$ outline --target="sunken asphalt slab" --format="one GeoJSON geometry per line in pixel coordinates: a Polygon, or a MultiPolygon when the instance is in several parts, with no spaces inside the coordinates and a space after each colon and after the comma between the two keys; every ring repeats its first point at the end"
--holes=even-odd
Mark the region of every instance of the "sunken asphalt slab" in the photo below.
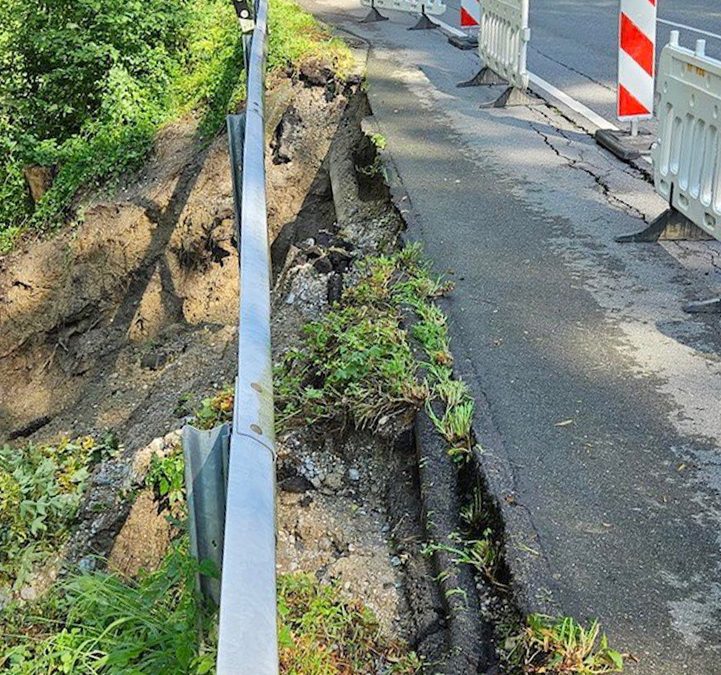
{"type": "Polygon", "coordinates": [[[478,67],[477,55],[453,49],[439,31],[406,31],[416,18],[389,12],[391,21],[366,26],[356,23],[366,12],[348,0],[303,1],[320,18],[367,40],[371,46],[367,66],[370,102],[407,197],[400,203],[410,216],[409,238],[420,240],[439,272],[447,274],[457,285],[447,304],[458,374],[468,381],[480,405],[476,430],[484,451],[478,454],[504,512],[509,540],[509,557],[519,571],[521,603],[528,609],[553,606],[580,619],[599,617],[615,645],[639,658],[630,673],[717,675],[721,644],[721,586],[719,544],[721,504],[721,334],[718,317],[683,314],[682,302],[721,293],[721,247],[718,242],[617,245],[613,236],[638,229],[665,208],[644,178],[597,147],[588,135],[548,106],[482,111],[478,105],[499,95],[499,89],[456,89],[455,84],[472,76],[478,67]]]}

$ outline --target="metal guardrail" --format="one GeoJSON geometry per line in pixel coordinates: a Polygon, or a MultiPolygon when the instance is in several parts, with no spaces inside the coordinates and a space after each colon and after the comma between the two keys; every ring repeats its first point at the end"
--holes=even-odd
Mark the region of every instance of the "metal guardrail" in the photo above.
{"type": "Polygon", "coordinates": [[[267,225],[265,177],[264,102],[268,0],[256,0],[253,15],[248,17],[249,6],[236,0],[234,4],[243,29],[253,28],[250,37],[245,39],[247,98],[245,114],[228,116],[228,124],[240,266],[239,293],[238,368],[229,456],[221,587],[217,671],[218,675],[275,675],[278,671],[275,554],[275,449],[270,336],[270,304],[271,270],[267,225]]]}

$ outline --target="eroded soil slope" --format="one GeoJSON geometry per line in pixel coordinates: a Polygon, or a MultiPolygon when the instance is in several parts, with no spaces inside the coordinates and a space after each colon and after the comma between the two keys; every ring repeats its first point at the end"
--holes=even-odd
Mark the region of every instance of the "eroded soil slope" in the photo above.
{"type": "MultiPolygon", "coordinates": [[[[43,437],[63,432],[72,435],[113,428],[127,447],[140,447],[160,431],[177,426],[178,399],[186,392],[199,392],[232,379],[235,368],[233,345],[237,312],[237,268],[227,138],[222,133],[209,144],[198,142],[195,119],[166,128],[143,175],[119,190],[112,200],[92,202],[84,211],[82,224],[0,259],[0,440],[26,437],[43,428],[43,437]]],[[[350,89],[318,75],[282,80],[276,84],[268,100],[269,133],[275,136],[268,158],[269,217],[273,235],[297,215],[336,132],[350,89]]]]}

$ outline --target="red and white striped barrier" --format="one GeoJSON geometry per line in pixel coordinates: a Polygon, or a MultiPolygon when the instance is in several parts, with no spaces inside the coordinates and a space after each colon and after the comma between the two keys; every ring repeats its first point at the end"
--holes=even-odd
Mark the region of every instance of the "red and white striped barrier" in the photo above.
{"type": "Polygon", "coordinates": [[[647,119],[653,117],[654,99],[656,25],[656,0],[620,0],[617,116],[620,121],[647,119]]]}
{"type": "Polygon", "coordinates": [[[460,17],[460,26],[468,28],[480,26],[481,12],[480,0],[461,0],[460,17]]]}

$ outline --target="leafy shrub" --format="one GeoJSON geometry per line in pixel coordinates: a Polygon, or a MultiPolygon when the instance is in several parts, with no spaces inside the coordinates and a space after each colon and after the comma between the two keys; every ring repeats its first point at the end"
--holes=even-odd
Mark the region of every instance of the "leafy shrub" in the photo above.
{"type": "Polygon", "coordinates": [[[220,0],[131,0],[120,4],[112,0],[9,0],[2,13],[14,30],[1,33],[0,48],[0,149],[5,150],[0,167],[0,229],[18,228],[25,224],[45,226],[61,220],[79,187],[86,187],[136,166],[145,156],[160,125],[194,107],[204,106],[211,97],[219,73],[225,72],[231,59],[233,81],[238,82],[242,65],[239,55],[240,38],[231,4],[220,0]],[[33,212],[22,177],[22,166],[33,164],[58,168],[53,185],[33,212]],[[198,86],[200,76],[208,85],[198,86]]]}
{"type": "Polygon", "coordinates": [[[146,480],[146,486],[152,489],[157,501],[175,511],[179,510],[184,505],[185,499],[184,461],[182,449],[178,447],[164,457],[157,454],[152,456],[146,480]]]}
{"type": "Polygon", "coordinates": [[[90,436],[73,442],[64,441],[56,445],[30,445],[24,448],[14,448],[7,445],[0,448],[0,585],[12,584],[16,589],[25,581],[34,564],[62,545],[77,514],[92,467],[107,455],[113,446],[112,441],[97,442],[90,436]]]}
{"type": "MultiPolygon", "coordinates": [[[[139,165],[151,147],[157,130],[164,124],[194,109],[201,114],[200,132],[205,136],[218,131],[228,110],[237,106],[244,96],[242,40],[231,1],[225,0],[6,0],[0,4],[0,254],[10,249],[16,236],[26,227],[46,228],[63,222],[80,187],[86,190],[139,165]],[[22,168],[30,164],[50,167],[57,172],[51,188],[34,208],[25,183],[22,168]]],[[[270,68],[284,68],[307,56],[318,56],[343,68],[351,62],[348,50],[291,0],[275,0],[271,5],[269,59],[270,68]]]]}

